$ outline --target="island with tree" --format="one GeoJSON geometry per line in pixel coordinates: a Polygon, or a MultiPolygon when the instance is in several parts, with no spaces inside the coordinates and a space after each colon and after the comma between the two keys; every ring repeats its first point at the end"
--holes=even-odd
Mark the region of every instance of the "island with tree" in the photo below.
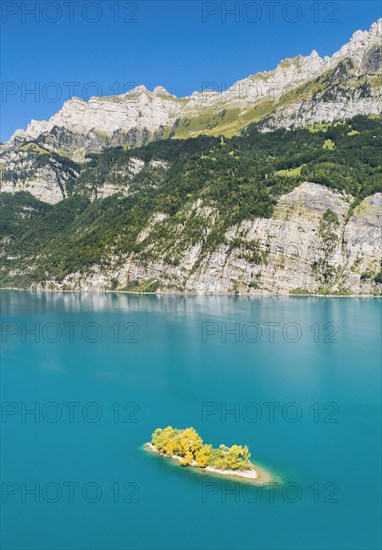
{"type": "Polygon", "coordinates": [[[272,481],[270,473],[250,462],[251,455],[247,446],[235,445],[229,447],[222,445],[216,448],[209,444],[204,444],[202,439],[194,428],[176,429],[169,426],[163,429],[159,428],[154,431],[151,442],[146,444],[147,449],[164,457],[177,461],[184,467],[190,466],[198,469],[202,469],[210,473],[227,476],[233,476],[262,483],[268,483],[272,481]]]}

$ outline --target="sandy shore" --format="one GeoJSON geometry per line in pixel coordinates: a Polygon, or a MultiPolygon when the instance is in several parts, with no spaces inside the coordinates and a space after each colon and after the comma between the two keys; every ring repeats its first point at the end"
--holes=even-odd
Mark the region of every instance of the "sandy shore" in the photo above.
{"type": "MultiPolygon", "coordinates": [[[[200,468],[195,461],[188,466],[198,471],[207,472],[212,475],[234,478],[241,481],[245,481],[261,485],[268,484],[276,482],[276,478],[271,473],[255,464],[253,464],[253,469],[243,471],[231,470],[222,470],[208,466],[205,468],[200,468]]],[[[143,446],[145,450],[156,454],[169,460],[174,460],[179,462],[183,461],[182,457],[175,455],[170,456],[159,452],[151,443],[147,443],[143,446]]]]}

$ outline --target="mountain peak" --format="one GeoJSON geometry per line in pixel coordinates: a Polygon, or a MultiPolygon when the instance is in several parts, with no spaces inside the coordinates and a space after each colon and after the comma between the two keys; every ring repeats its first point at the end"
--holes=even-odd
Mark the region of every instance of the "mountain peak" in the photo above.
{"type": "Polygon", "coordinates": [[[363,48],[369,44],[375,38],[382,36],[382,18],[372,24],[369,30],[358,30],[354,32],[349,42],[343,46],[340,51],[345,48],[349,47],[356,48],[363,48]]]}
{"type": "Polygon", "coordinates": [[[128,95],[135,94],[135,95],[145,93],[150,93],[148,89],[147,89],[145,85],[141,84],[142,85],[138,85],[124,95],[128,95]]]}
{"type": "Polygon", "coordinates": [[[380,41],[382,34],[382,18],[372,24],[369,30],[358,30],[354,32],[349,41],[349,42],[342,46],[340,50],[333,55],[330,60],[332,64],[336,63],[341,59],[348,57],[352,58],[356,65],[360,64],[366,51],[380,41]]]}
{"type": "MultiPolygon", "coordinates": [[[[16,131],[8,144],[17,144],[35,139],[42,134],[47,134],[57,127],[73,135],[73,147],[77,147],[80,139],[88,144],[87,135],[92,132],[92,147],[94,147],[94,131],[110,138],[117,132],[119,136],[131,133],[135,135],[151,135],[160,128],[171,128],[178,119],[198,117],[202,109],[215,109],[218,113],[223,104],[225,109],[239,108],[243,111],[256,108],[260,104],[272,97],[273,101],[281,98],[284,93],[296,89],[333,68],[341,61],[348,58],[352,60],[358,74],[373,74],[378,72],[381,63],[379,53],[374,51],[375,45],[382,34],[382,18],[371,25],[368,31],[359,30],[354,32],[349,42],[331,57],[321,58],[314,48],[308,56],[287,57],[273,70],[258,73],[236,82],[227,90],[221,92],[209,90],[196,91],[186,97],[179,99],[170,93],[162,86],[156,86],[152,92],[143,85],[139,85],[128,92],[119,96],[103,97],[93,97],[86,101],[76,96],[65,102],[61,110],[46,121],[31,121],[26,131],[16,131]]],[[[361,112],[373,113],[376,108],[374,100],[362,102],[361,112]]],[[[335,116],[329,113],[326,105],[321,116],[326,119],[335,116]]],[[[187,130],[181,135],[188,135],[187,130]]]]}
{"type": "Polygon", "coordinates": [[[350,43],[359,43],[365,40],[369,40],[377,36],[382,36],[382,17],[375,22],[371,26],[369,30],[358,30],[354,32],[350,40],[350,43]]]}
{"type": "Polygon", "coordinates": [[[153,93],[155,95],[166,95],[174,97],[162,86],[158,86],[154,88],[153,93]]]}
{"type": "Polygon", "coordinates": [[[382,35],[382,18],[379,19],[371,25],[370,30],[369,32],[371,36],[378,35],[382,35]]]}

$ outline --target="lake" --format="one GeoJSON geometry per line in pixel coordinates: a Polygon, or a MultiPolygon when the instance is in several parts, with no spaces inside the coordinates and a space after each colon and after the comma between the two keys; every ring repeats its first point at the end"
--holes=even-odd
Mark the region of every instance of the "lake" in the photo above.
{"type": "Polygon", "coordinates": [[[269,298],[164,296],[100,293],[52,293],[1,291],[2,319],[1,402],[1,472],[2,490],[1,545],[3,549],[96,550],[116,549],[159,550],[245,550],[373,549],[381,548],[381,301],[376,299],[296,297],[269,298]],[[156,428],[169,425],[178,428],[193,426],[208,444],[248,444],[254,461],[273,472],[281,483],[261,488],[192,471],[141,450],[156,428]]]}

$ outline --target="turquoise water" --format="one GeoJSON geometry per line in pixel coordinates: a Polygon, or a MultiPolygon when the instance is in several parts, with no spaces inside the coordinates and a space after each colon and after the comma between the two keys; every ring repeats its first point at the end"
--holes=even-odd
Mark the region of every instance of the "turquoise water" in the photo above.
{"type": "Polygon", "coordinates": [[[381,547],[381,351],[380,347],[381,301],[368,299],[281,298],[167,297],[101,294],[2,292],[1,430],[2,442],[2,549],[140,549],[144,550],[245,549],[376,549],[381,547]],[[177,427],[194,426],[207,443],[249,444],[253,459],[282,478],[283,484],[260,489],[188,471],[141,450],[155,427],[170,425],[177,427]],[[25,333],[33,327],[38,334],[25,333]],[[35,415],[26,411],[35,407],[35,415]]]}

